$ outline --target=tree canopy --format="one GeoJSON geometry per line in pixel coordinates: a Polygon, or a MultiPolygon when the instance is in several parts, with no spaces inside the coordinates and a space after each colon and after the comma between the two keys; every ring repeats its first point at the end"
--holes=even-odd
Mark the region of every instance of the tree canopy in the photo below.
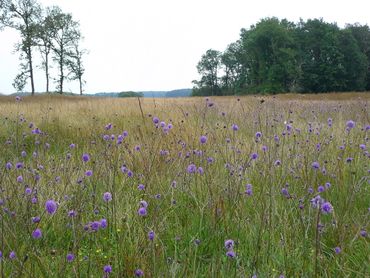
{"type": "Polygon", "coordinates": [[[197,66],[201,79],[194,81],[193,95],[216,95],[258,93],[309,92],[359,91],[370,90],[370,28],[366,25],[353,24],[341,29],[334,23],[328,23],[320,19],[310,19],[296,23],[273,17],[263,19],[248,29],[241,29],[240,38],[228,46],[224,52],[210,49],[202,56],[197,66]]]}

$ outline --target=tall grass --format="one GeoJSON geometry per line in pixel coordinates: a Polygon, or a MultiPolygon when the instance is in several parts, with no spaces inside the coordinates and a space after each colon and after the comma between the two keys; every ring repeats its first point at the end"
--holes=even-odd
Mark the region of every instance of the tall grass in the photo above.
{"type": "Polygon", "coordinates": [[[2,277],[130,277],[143,275],[148,277],[280,277],[369,277],[369,230],[370,202],[369,149],[370,119],[368,94],[342,94],[338,100],[336,95],[318,96],[234,97],[205,99],[201,98],[173,99],[99,99],[84,97],[64,97],[46,96],[22,99],[0,98],[0,204],[1,258],[0,265],[2,277]],[[47,200],[56,201],[57,209],[53,214],[44,207],[47,200]],[[36,228],[41,230],[42,237],[35,236],[36,228]],[[83,160],[83,154],[88,154],[89,159],[83,160]],[[199,141],[205,135],[206,143],[199,141]]]}

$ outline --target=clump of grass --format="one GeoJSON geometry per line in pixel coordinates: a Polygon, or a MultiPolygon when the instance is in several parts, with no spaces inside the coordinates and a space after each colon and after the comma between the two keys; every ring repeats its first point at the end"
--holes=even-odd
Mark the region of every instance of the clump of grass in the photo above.
{"type": "Polygon", "coordinates": [[[45,96],[21,99],[0,99],[0,208],[1,238],[0,269],[3,277],[124,277],[129,276],[172,277],[277,277],[281,275],[288,277],[364,277],[368,276],[369,242],[369,131],[368,97],[360,93],[338,100],[315,96],[296,97],[292,96],[256,97],[195,98],[179,99],[103,99],[45,96]]]}

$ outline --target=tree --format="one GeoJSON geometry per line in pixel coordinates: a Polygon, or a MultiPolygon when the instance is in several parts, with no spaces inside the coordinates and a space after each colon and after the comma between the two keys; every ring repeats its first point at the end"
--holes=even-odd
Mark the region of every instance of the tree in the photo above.
{"type": "Polygon", "coordinates": [[[298,40],[301,52],[301,69],[302,73],[300,83],[303,92],[320,92],[341,91],[345,87],[345,83],[343,77],[345,74],[343,55],[340,49],[340,30],[336,24],[328,23],[325,22],[321,19],[313,19],[306,22],[301,21],[298,28],[298,40]]]}
{"type": "Polygon", "coordinates": [[[242,47],[245,53],[245,66],[247,69],[247,83],[250,90],[257,92],[286,92],[291,91],[296,79],[297,67],[296,60],[297,54],[296,45],[294,39],[294,31],[295,25],[287,20],[280,20],[276,18],[267,18],[262,20],[248,30],[242,29],[241,34],[242,47]]]}
{"type": "Polygon", "coordinates": [[[15,50],[20,53],[20,58],[21,62],[20,67],[21,71],[17,76],[13,84],[17,90],[23,90],[27,82],[26,80],[30,78],[31,88],[31,94],[34,95],[35,91],[34,78],[33,55],[33,49],[37,44],[37,37],[36,35],[38,22],[41,16],[41,8],[36,0],[0,0],[0,28],[8,27],[19,31],[21,39],[21,42],[16,45],[15,50]]]}
{"type": "Polygon", "coordinates": [[[339,39],[340,49],[343,56],[343,61],[344,73],[342,77],[344,84],[343,91],[361,91],[365,90],[366,84],[366,78],[368,67],[368,63],[366,55],[362,53],[351,31],[347,29],[340,31],[339,39]]]}
{"type": "MultiPolygon", "coordinates": [[[[195,81],[193,82],[198,88],[203,90],[203,94],[208,94],[207,91],[211,95],[217,95],[220,91],[218,81],[218,72],[220,68],[220,63],[221,53],[215,50],[209,49],[206,53],[202,55],[201,59],[197,65],[198,72],[201,76],[200,81],[195,81]]],[[[195,87],[195,92],[197,89],[195,87]]]]}
{"type": "Polygon", "coordinates": [[[243,88],[245,84],[246,78],[246,68],[243,62],[243,51],[240,39],[238,41],[230,44],[225,51],[221,54],[221,63],[223,67],[224,71],[224,76],[221,77],[222,88],[228,92],[235,94],[237,90],[243,88]]]}
{"type": "Polygon", "coordinates": [[[86,82],[86,81],[82,79],[82,77],[85,71],[82,60],[84,55],[88,52],[87,51],[86,49],[80,49],[78,42],[79,41],[75,41],[73,47],[74,47],[69,54],[69,58],[67,62],[68,67],[71,73],[70,81],[71,80],[78,80],[79,84],[79,90],[81,96],[83,92],[83,86],[86,82]]]}
{"type": "Polygon", "coordinates": [[[66,72],[68,61],[75,48],[76,45],[80,39],[79,23],[73,20],[72,15],[70,14],[63,13],[59,7],[52,7],[49,15],[51,24],[51,28],[54,30],[54,34],[52,43],[53,59],[58,65],[59,75],[57,81],[57,88],[60,94],[64,93],[63,92],[63,88],[64,82],[68,77],[68,72],[66,72]]]}
{"type": "Polygon", "coordinates": [[[43,19],[37,26],[38,47],[42,58],[42,62],[41,67],[45,71],[46,85],[46,92],[49,93],[50,79],[50,72],[49,74],[50,66],[50,55],[52,50],[53,44],[53,39],[57,30],[54,29],[53,18],[51,14],[51,9],[47,7],[45,16],[43,19]]]}
{"type": "Polygon", "coordinates": [[[366,57],[367,66],[366,73],[366,83],[365,88],[366,90],[370,90],[370,29],[368,25],[352,24],[353,25],[350,24],[346,26],[346,30],[349,30],[357,42],[359,49],[366,57]]]}

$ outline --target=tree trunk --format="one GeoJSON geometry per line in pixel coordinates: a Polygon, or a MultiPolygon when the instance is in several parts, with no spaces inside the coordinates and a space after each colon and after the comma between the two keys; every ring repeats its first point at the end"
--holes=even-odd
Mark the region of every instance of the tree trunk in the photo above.
{"type": "Polygon", "coordinates": [[[82,95],[82,80],[80,75],[79,78],[79,85],[80,91],[80,95],[82,95]]]}
{"type": "Polygon", "coordinates": [[[46,93],[49,93],[49,75],[48,60],[48,53],[46,53],[45,56],[45,66],[46,82],[46,93]]]}
{"type": "Polygon", "coordinates": [[[33,71],[32,56],[31,47],[28,47],[28,58],[30,74],[31,88],[31,95],[34,96],[35,91],[34,80],[33,71]]]}

